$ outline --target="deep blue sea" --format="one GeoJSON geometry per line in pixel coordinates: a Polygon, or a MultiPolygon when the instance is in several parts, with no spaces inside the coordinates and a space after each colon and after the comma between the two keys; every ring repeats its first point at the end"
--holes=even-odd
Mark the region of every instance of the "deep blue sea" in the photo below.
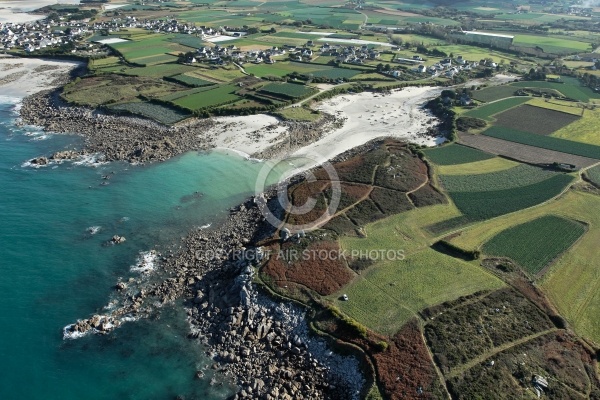
{"type": "Polygon", "coordinates": [[[164,163],[142,166],[112,163],[94,167],[66,163],[37,169],[21,165],[30,158],[77,145],[80,139],[74,136],[56,135],[45,137],[34,127],[16,128],[14,104],[2,103],[0,107],[0,368],[0,399],[172,399],[179,394],[189,399],[219,399],[231,394],[231,385],[221,377],[216,375],[217,384],[210,386],[211,369],[203,380],[194,379],[194,372],[210,362],[204,354],[204,349],[185,338],[188,330],[180,303],[164,307],[158,317],[127,323],[107,336],[90,335],[74,340],[63,340],[62,327],[101,311],[114,294],[113,287],[119,277],[137,276],[130,269],[141,252],[175,243],[192,227],[217,222],[227,215],[227,210],[252,193],[256,177],[261,166],[232,153],[212,152],[207,154],[189,153],[164,163]],[[118,246],[102,246],[114,234],[124,235],[128,241],[118,246]],[[102,186],[102,175],[112,174],[109,185],[102,186]],[[93,226],[101,227],[97,234],[91,235],[85,230],[93,226]]]}

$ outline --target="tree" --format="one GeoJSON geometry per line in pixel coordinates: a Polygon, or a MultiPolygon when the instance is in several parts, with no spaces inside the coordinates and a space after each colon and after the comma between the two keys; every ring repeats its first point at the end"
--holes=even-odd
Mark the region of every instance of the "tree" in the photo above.
{"type": "Polygon", "coordinates": [[[382,63],[378,63],[380,64],[377,64],[376,68],[377,72],[382,72],[384,67],[382,63]]]}

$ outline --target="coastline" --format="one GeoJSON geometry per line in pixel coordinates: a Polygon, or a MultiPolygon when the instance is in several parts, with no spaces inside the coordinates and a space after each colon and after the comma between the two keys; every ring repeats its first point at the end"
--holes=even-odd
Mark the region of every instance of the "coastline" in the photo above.
{"type": "MultiPolygon", "coordinates": [[[[349,399],[368,389],[357,358],[340,356],[328,350],[327,344],[309,331],[304,315],[306,311],[288,303],[281,304],[259,291],[252,282],[254,271],[252,257],[240,259],[232,255],[241,252],[256,253],[255,245],[262,238],[273,236],[272,231],[251,199],[232,211],[226,222],[214,229],[198,229],[190,231],[178,251],[155,255],[162,279],[157,284],[141,278],[117,283],[120,303],[109,315],[96,315],[65,327],[65,337],[76,338],[89,333],[107,333],[125,322],[151,315],[160,305],[183,299],[191,329],[190,338],[206,346],[215,363],[211,366],[232,379],[240,390],[235,398],[320,398],[349,399]]],[[[426,132],[437,121],[419,106],[435,88],[409,88],[386,95],[367,93],[335,97],[318,107],[325,116],[315,123],[299,123],[279,120],[269,115],[192,120],[174,127],[166,127],[142,118],[107,115],[100,111],[63,104],[52,85],[36,87],[35,93],[25,98],[20,110],[22,122],[40,126],[47,131],[77,133],[85,138],[85,147],[81,150],[56,152],[50,159],[72,159],[92,153],[102,153],[105,161],[123,160],[134,163],[162,161],[187,151],[223,147],[257,157],[270,159],[291,154],[310,156],[312,164],[303,166],[309,168],[384,135],[407,139],[418,138],[427,141],[426,132]],[[354,115],[356,108],[373,102],[373,97],[383,97],[389,104],[388,118],[378,121],[362,121],[354,115]],[[387,131],[390,118],[394,118],[399,130],[387,131]],[[410,126],[415,132],[403,133],[410,126]]],[[[53,80],[54,86],[65,81],[53,80]]],[[[197,377],[203,376],[203,370],[198,370],[197,377]]]]}
{"type": "Polygon", "coordinates": [[[158,282],[150,283],[143,278],[121,281],[115,286],[120,302],[108,315],[95,315],[67,326],[64,331],[65,338],[75,339],[90,333],[106,334],[126,322],[149,316],[164,304],[183,299],[190,326],[189,338],[206,347],[208,356],[215,362],[197,371],[197,377],[201,378],[207,369],[217,370],[234,381],[239,390],[235,398],[358,399],[360,393],[368,389],[358,359],[353,356],[342,356],[329,350],[328,343],[311,333],[305,318],[306,311],[292,303],[282,303],[259,290],[253,281],[254,267],[260,258],[254,244],[266,237],[272,236],[274,230],[264,219],[252,197],[231,211],[226,221],[216,228],[192,230],[183,241],[179,249],[155,254],[162,278],[158,282]]]}
{"type": "Polygon", "coordinates": [[[325,102],[317,107],[322,116],[317,122],[284,121],[267,114],[199,119],[193,118],[173,126],[165,126],[145,118],[109,114],[97,109],[69,105],[64,102],[56,89],[37,92],[24,99],[20,110],[22,124],[39,126],[49,132],[78,134],[84,138],[84,145],[82,149],[50,155],[44,155],[32,160],[32,164],[46,165],[49,160],[76,158],[93,154],[102,154],[103,161],[126,161],[132,163],[159,162],[189,151],[202,151],[214,148],[225,148],[244,154],[249,158],[272,159],[290,157],[306,157],[312,161],[304,167],[309,168],[379,137],[392,137],[418,144],[431,146],[439,143],[441,139],[430,135],[438,120],[421,106],[441,89],[428,87],[411,87],[384,94],[378,94],[369,92],[338,96],[325,102]],[[386,113],[378,118],[361,115],[366,111],[374,113],[376,108],[386,113]],[[382,106],[375,101],[381,99],[382,106]]]}

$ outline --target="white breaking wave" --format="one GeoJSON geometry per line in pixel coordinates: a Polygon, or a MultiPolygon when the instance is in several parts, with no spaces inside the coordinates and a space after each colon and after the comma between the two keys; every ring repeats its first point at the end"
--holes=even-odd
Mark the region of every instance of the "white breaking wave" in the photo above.
{"type": "Polygon", "coordinates": [[[69,324],[63,328],[63,340],[72,339],[77,339],[85,336],[90,332],[93,330],[86,331],[88,332],[71,331],[71,328],[76,324],[69,324]]]}
{"type": "Polygon", "coordinates": [[[51,162],[46,163],[48,164],[40,164],[32,163],[30,159],[29,161],[22,162],[21,167],[24,168],[32,168],[39,169],[37,168],[47,167],[54,164],[51,162]]]}
{"type": "Polygon", "coordinates": [[[73,165],[80,165],[96,167],[102,165],[108,164],[108,162],[104,160],[104,155],[99,153],[84,155],[79,156],[74,162],[73,160],[73,165]]]}
{"type": "Polygon", "coordinates": [[[254,158],[250,156],[251,155],[247,153],[240,150],[224,147],[217,147],[216,149],[220,150],[224,150],[238,155],[245,159],[247,161],[258,163],[264,162],[264,160],[262,159],[254,158]]]}
{"type": "Polygon", "coordinates": [[[132,272],[147,273],[153,271],[155,267],[158,256],[157,252],[154,250],[144,252],[140,252],[135,265],[131,266],[130,271],[132,272]]]}
{"type": "Polygon", "coordinates": [[[211,227],[211,223],[209,223],[204,225],[203,225],[198,228],[200,229],[206,229],[211,227]]]}
{"type": "Polygon", "coordinates": [[[86,230],[90,235],[94,235],[100,231],[101,230],[101,226],[91,226],[86,229],[86,230]]]}
{"type": "Polygon", "coordinates": [[[43,134],[41,135],[30,135],[33,136],[32,140],[36,140],[37,141],[42,140],[46,140],[50,138],[51,136],[52,135],[43,134]]]}

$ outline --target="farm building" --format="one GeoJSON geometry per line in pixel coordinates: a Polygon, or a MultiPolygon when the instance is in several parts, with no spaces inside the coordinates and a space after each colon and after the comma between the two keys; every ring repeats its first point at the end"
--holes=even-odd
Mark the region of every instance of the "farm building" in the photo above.
{"type": "Polygon", "coordinates": [[[513,44],[514,36],[474,31],[456,31],[450,34],[451,37],[461,42],[466,43],[472,43],[476,44],[489,45],[494,47],[508,49],[513,44]]]}

